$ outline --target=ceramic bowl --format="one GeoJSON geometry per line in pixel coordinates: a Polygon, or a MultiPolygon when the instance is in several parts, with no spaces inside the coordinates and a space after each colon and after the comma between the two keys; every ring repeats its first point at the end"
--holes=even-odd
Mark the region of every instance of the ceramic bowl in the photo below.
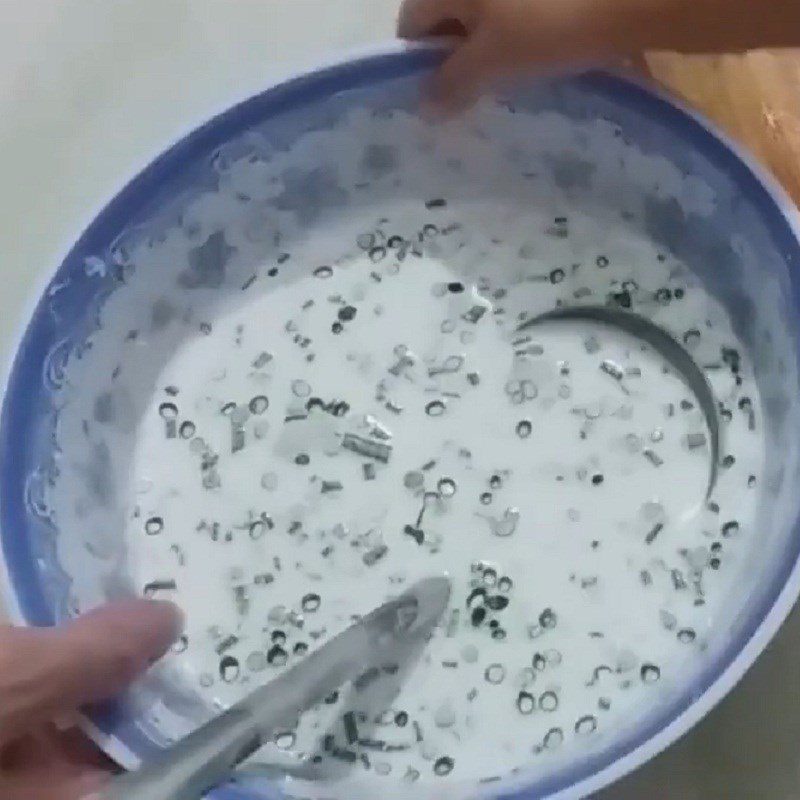
{"type": "MultiPolygon", "coordinates": [[[[732,607],[728,630],[712,647],[700,669],[688,670],[679,691],[624,738],[574,759],[543,777],[520,775],[501,788],[486,786],[481,794],[521,799],[578,797],[594,792],[647,761],[692,727],[736,684],[781,625],[800,591],[800,533],[797,494],[799,425],[797,320],[800,307],[800,229],[794,206],[764,171],[706,121],[658,92],[613,75],[590,73],[519,89],[506,103],[524,127],[527,116],[554,112],[562,117],[565,135],[553,148],[552,165],[568,191],[606,196],[608,203],[631,207],[647,234],[686,262],[731,312],[739,336],[751,352],[765,409],[770,453],[763,516],[764,554],[759,592],[740,608],[732,607]],[[642,156],[641,165],[623,164],[614,176],[592,177],[602,144],[581,139],[577,127],[587,120],[603,120],[609,133],[642,156]]],[[[331,126],[354,107],[385,115],[395,109],[416,109],[420,85],[443,57],[439,50],[389,45],[295,77],[229,109],[185,137],[143,169],[91,220],[36,301],[5,384],[0,431],[0,561],[10,615],[18,625],[54,625],[103,600],[129,592],[123,575],[104,575],[101,555],[70,541],[71,532],[61,529],[48,499],[66,446],[58,434],[68,368],[82,353],[110,298],[127,277],[131,251],[149,237],[158,237],[199,194],[213,186],[234,158],[262,145],[279,152],[307,131],[331,126]]],[[[193,698],[180,695],[164,675],[155,675],[134,687],[128,696],[86,715],[86,728],[104,750],[128,768],[150,757],[174,735],[173,718],[191,718],[193,698]]],[[[295,203],[305,208],[307,224],[312,226],[343,198],[300,182],[295,203]]],[[[280,796],[281,787],[261,778],[260,783],[219,788],[212,795],[217,800],[280,796]]],[[[113,532],[115,509],[107,517],[113,532]]]]}

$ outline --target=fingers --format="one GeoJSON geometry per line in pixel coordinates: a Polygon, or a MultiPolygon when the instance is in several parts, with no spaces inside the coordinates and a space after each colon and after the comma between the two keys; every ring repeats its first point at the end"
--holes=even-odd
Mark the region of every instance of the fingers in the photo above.
{"type": "Polygon", "coordinates": [[[78,731],[58,732],[53,729],[48,729],[16,739],[4,748],[0,757],[0,798],[11,800],[30,798],[34,800],[75,800],[86,797],[94,792],[113,775],[118,768],[78,731]]]}
{"type": "Polygon", "coordinates": [[[479,95],[484,81],[491,77],[488,51],[481,37],[475,36],[457,47],[433,75],[428,87],[427,104],[440,113],[449,114],[455,113],[471,105],[479,95]]]}
{"type": "Polygon", "coordinates": [[[442,25],[454,21],[460,24],[459,28],[468,33],[474,29],[477,16],[477,0],[405,0],[401,9],[398,25],[398,36],[407,39],[416,39],[452,32],[442,25]]]}
{"type": "Polygon", "coordinates": [[[90,770],[100,773],[113,773],[119,770],[118,766],[104,753],[81,731],[76,728],[64,731],[58,731],[53,728],[44,732],[45,737],[52,748],[59,763],[63,765],[68,765],[85,770],[90,770]]]}
{"type": "Polygon", "coordinates": [[[103,773],[91,772],[79,775],[75,774],[48,771],[31,773],[24,775],[8,777],[0,777],[0,796],[5,800],[83,800],[102,788],[109,776],[103,773]]]}
{"type": "Polygon", "coordinates": [[[108,698],[118,693],[151,663],[163,655],[179,633],[182,626],[182,615],[171,603],[137,600],[114,604],[89,613],[63,629],[22,629],[6,628],[0,630],[0,744],[20,735],[80,706],[108,698]]]}
{"type": "Polygon", "coordinates": [[[449,115],[459,111],[470,105],[476,100],[484,81],[492,77],[489,62],[492,54],[487,46],[488,37],[480,18],[481,0],[405,0],[401,10],[397,34],[404,38],[416,39],[434,35],[457,34],[461,40],[430,82],[424,103],[428,112],[434,115],[449,115]]]}

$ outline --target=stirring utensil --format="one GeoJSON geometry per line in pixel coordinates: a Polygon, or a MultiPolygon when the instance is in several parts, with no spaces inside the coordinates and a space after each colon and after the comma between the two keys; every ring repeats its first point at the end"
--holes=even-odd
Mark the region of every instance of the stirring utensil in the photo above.
{"type": "Polygon", "coordinates": [[[711,387],[705,374],[685,348],[667,331],[638,313],[602,306],[586,305],[560,307],[544,313],[520,325],[517,331],[523,331],[547,322],[572,320],[596,322],[608,326],[617,328],[649,344],[673,366],[700,404],[710,436],[711,453],[709,477],[706,492],[706,500],[710,497],[716,484],[721,447],[721,429],[716,401],[711,387]]]}
{"type": "Polygon", "coordinates": [[[379,665],[394,648],[419,642],[430,634],[447,607],[451,591],[449,578],[439,577],[422,580],[402,595],[374,610],[295,666],[184,738],[138,770],[116,778],[100,792],[84,800],[192,800],[226,779],[235,768],[279,732],[294,726],[300,714],[319,703],[336,688],[364,674],[366,670],[379,665]]]}

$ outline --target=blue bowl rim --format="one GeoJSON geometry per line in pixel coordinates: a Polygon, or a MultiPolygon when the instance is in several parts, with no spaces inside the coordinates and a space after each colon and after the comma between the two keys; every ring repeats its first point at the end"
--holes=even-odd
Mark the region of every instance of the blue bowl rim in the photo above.
{"type": "MultiPolygon", "coordinates": [[[[317,102],[337,92],[424,73],[441,62],[444,52],[441,47],[393,43],[371,48],[324,67],[301,74],[238,103],[189,133],[146,166],[97,214],[64,259],[59,269],[81,268],[86,257],[103,250],[110,240],[108,232],[121,230],[134,211],[142,209],[158,188],[179,172],[182,164],[193,162],[249,128],[279,114],[317,102]]],[[[740,635],[666,711],[617,744],[552,776],[505,793],[506,800],[527,800],[584,796],[610,784],[663,750],[702,719],[738,682],[782,624],[800,593],[800,526],[762,601],[740,635]]],[[[30,542],[14,532],[26,530],[25,475],[15,454],[24,451],[26,431],[35,423],[30,396],[39,390],[43,360],[57,340],[42,291],[24,330],[5,385],[0,423],[0,571],[9,614],[16,624],[43,626],[54,625],[54,615],[45,598],[30,542]]],[[[753,158],[705,119],[654,88],[605,72],[587,72],[572,79],[582,86],[658,120],[729,177],[758,209],[771,239],[789,263],[800,266],[800,216],[791,200],[773,179],[753,158]]],[[[119,704],[112,703],[86,714],[86,731],[113,757],[125,766],[136,766],[138,754],[152,752],[151,745],[119,704]]],[[[214,800],[246,800],[252,796],[231,787],[214,791],[214,800]]],[[[795,306],[800,308],[800,286],[792,274],[792,293],[795,306]]]]}

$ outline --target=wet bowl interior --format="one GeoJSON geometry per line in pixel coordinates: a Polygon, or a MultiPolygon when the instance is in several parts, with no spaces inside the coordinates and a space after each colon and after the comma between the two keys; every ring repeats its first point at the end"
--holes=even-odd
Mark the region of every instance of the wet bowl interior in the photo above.
{"type": "MultiPolygon", "coordinates": [[[[305,132],[332,130],[353,111],[364,111],[364,138],[351,137],[344,153],[319,150],[286,176],[284,193],[270,201],[277,220],[291,218],[296,229],[308,234],[363,202],[337,184],[337,163],[362,156],[368,146],[369,118],[388,120],[397,108],[414,112],[420,82],[441,57],[437,52],[390,49],[302,76],[240,104],[198,129],[153,162],[106,206],[80,237],[41,296],[21,341],[5,390],[0,433],[0,530],[9,601],[17,623],[53,625],[105,600],[133,593],[119,541],[126,511],[115,501],[116,481],[127,472],[126,447],[168,352],[151,352],[141,369],[139,389],[111,447],[103,436],[79,444],[61,433],[58,418],[79,389],[67,381],[70,366],[80,361],[114,297],[134,269],[145,269],[147,243],[165,238],[225,180],[238,180],[242,187],[241,214],[250,213],[262,164],[288,148],[305,132]],[[63,460],[80,460],[96,506],[83,530],[61,524],[50,501],[63,460]]],[[[786,615],[796,596],[800,532],[797,528],[798,356],[797,322],[800,256],[794,215],[785,199],[706,125],[650,91],[608,75],[590,74],[521,90],[502,107],[513,113],[511,157],[526,161],[525,141],[538,140],[537,163],[578,206],[609,205],[687,263],[731,312],[740,338],[752,355],[765,410],[769,451],[759,535],[765,540],[760,593],[738,607],[732,599],[727,634],[718,638],[704,664],[687,674],[680,690],[624,739],[575,759],[534,783],[521,774],[505,795],[532,798],[594,790],[645,760],[690,727],[738,680],[786,615]],[[559,119],[549,142],[536,127],[536,119],[559,119]],[[602,168],[610,146],[623,153],[618,169],[602,168]],[[605,120],[604,135],[587,136],[584,122],[605,120]]],[[[146,758],[208,712],[198,698],[171,682],[168,672],[156,672],[117,702],[93,712],[86,725],[105,749],[127,766],[146,758]]],[[[213,263],[180,275],[152,263],[153,285],[176,280],[189,292],[200,283],[209,319],[242,287],[255,263],[220,271],[213,263]]],[[[220,798],[275,796],[275,785],[262,778],[247,786],[230,786],[214,794],[220,798]]],[[[377,179],[395,168],[388,151],[373,148],[368,156],[377,179]]],[[[252,254],[260,263],[273,258],[280,224],[275,227],[252,254]]],[[[157,304],[147,309],[151,325],[167,325],[171,308],[157,304]]],[[[242,221],[226,211],[218,216],[216,232],[223,235],[242,221]]],[[[503,192],[488,180],[464,186],[464,193],[503,192]]],[[[187,332],[177,325],[173,345],[177,348],[187,332]]],[[[292,280],[292,264],[287,264],[279,280],[292,280]]],[[[512,200],[536,203],[535,187],[529,197],[512,200]]],[[[499,791],[485,786],[487,797],[499,791]]]]}

